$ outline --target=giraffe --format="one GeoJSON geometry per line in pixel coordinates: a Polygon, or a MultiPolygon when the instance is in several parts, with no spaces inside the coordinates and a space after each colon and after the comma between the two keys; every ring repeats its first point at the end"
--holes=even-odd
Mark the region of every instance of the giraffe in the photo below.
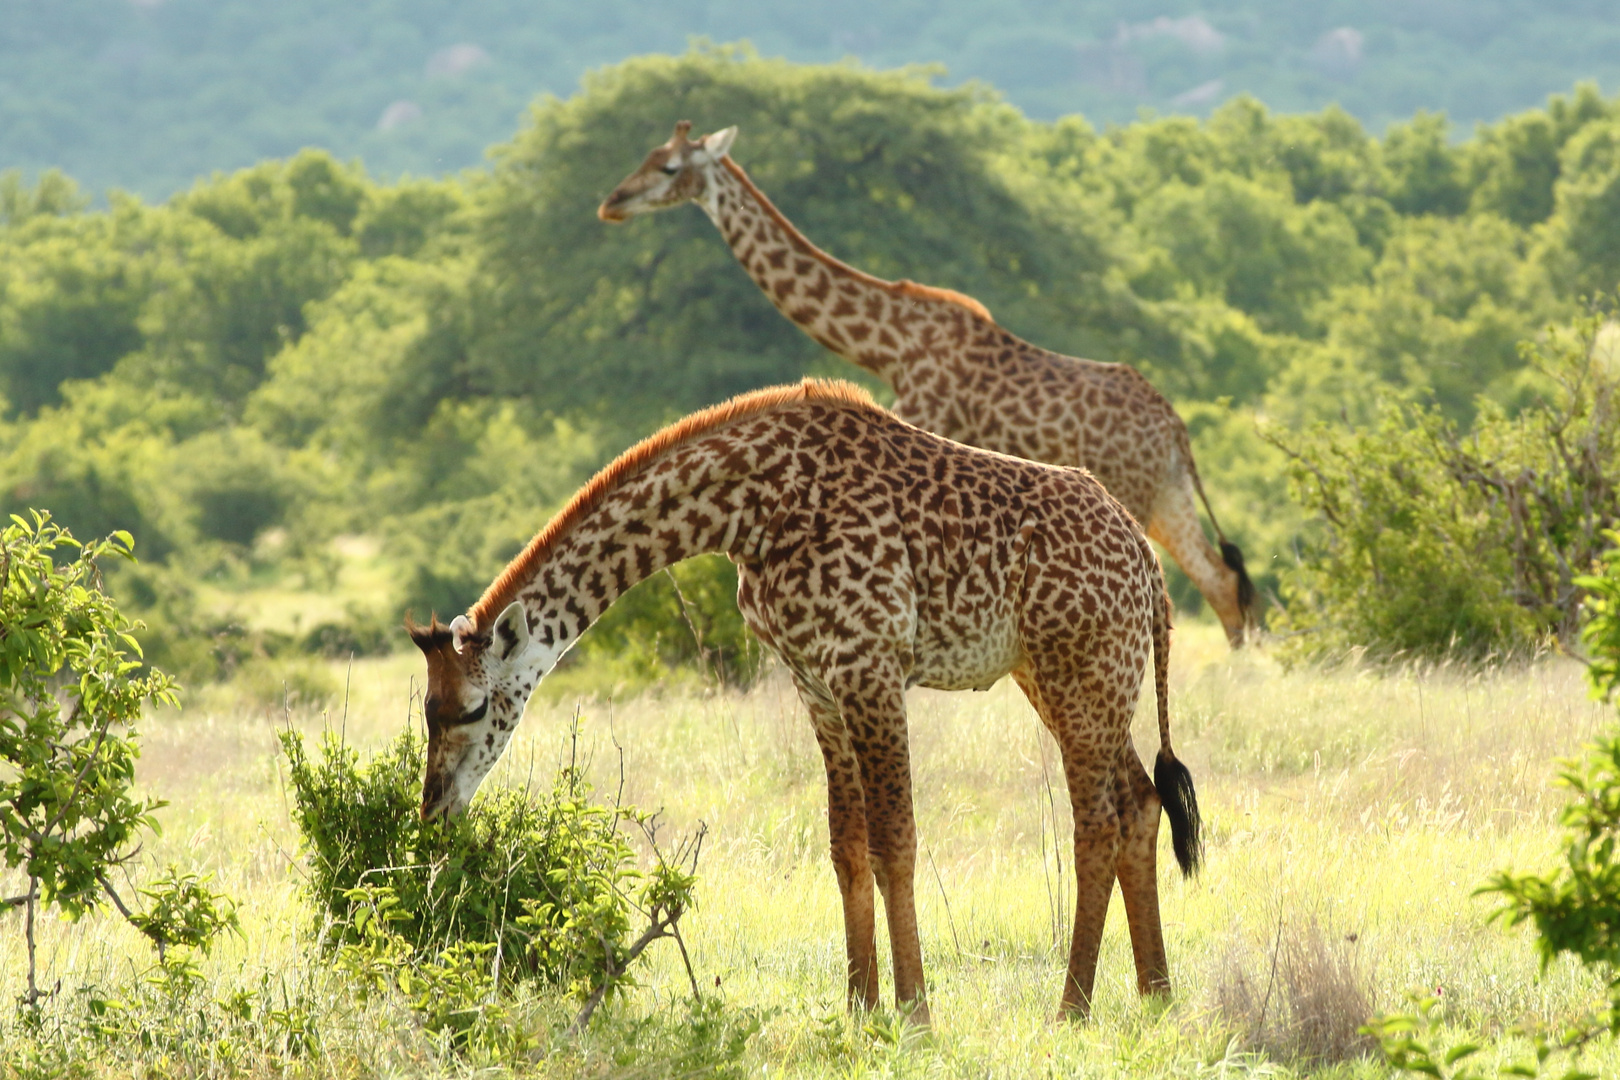
{"type": "Polygon", "coordinates": [[[687,417],[627,450],[579,490],[461,617],[410,629],[428,664],[424,708],[428,737],[421,812],[424,818],[461,813],[508,743],[532,690],[587,628],[632,585],[680,559],[724,551],[740,565],[739,607],[752,630],[780,657],[809,713],[827,773],[831,856],[843,903],[850,1008],[878,1003],[874,886],[882,894],[891,943],[895,999],[920,1024],[929,1018],[913,894],[916,849],[904,693],[909,686],[982,690],[1011,673],[1061,748],[1073,816],[1077,906],[1061,1006],[1070,1015],[1088,1013],[1104,918],[1115,878],[1120,880],[1141,992],[1167,991],[1169,978],[1158,908],[1156,850],[1161,805],[1170,821],[1174,854],[1187,875],[1200,859],[1200,822],[1191,776],[1170,748],[1166,683],[1170,609],[1155,555],[1135,522],[1091,475],[967,447],[908,425],[850,383],[810,381],[755,391],[687,417]],[[1132,746],[1129,728],[1149,656],[1154,664],[1160,746],[1151,780],[1132,746]]]}
{"type": "Polygon", "coordinates": [[[913,424],[964,443],[1036,461],[1088,468],[1180,565],[1217,614],[1234,649],[1255,625],[1254,592],[1239,547],[1225,539],[1204,494],[1185,425],[1169,402],[1134,368],[1075,358],[1044,350],[1002,329],[979,301],[955,291],[873,277],[820,250],[798,231],[728,154],[738,129],[730,127],[698,140],[689,140],[690,122],[680,121],[668,142],[659,146],[599,205],[598,216],[609,223],[690,201],[698,203],[717,226],[739,262],[774,305],[819,344],[877,376],[895,391],[895,413],[913,424]],[[1220,545],[1211,545],[1197,516],[1202,501],[1220,545]]]}

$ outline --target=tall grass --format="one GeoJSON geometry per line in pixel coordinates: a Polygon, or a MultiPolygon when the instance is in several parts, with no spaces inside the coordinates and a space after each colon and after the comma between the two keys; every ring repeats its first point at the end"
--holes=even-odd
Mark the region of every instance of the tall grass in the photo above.
{"type": "MultiPolygon", "coordinates": [[[[846,1017],[838,892],[827,858],[821,758],[789,683],[774,675],[745,695],[686,690],[581,705],[581,743],[594,784],[644,808],[662,808],[670,830],[709,826],[695,909],[682,924],[701,987],[734,1014],[764,1018],[735,1067],[751,1075],[971,1074],[977,1076],[1384,1075],[1352,1033],[1357,1012],[1401,1006],[1407,990],[1440,991],[1448,1024],[1494,1038],[1524,1018],[1551,1021],[1587,1006],[1599,987],[1584,971],[1560,963],[1542,976],[1524,936],[1485,925],[1488,905],[1471,894],[1492,869],[1546,866],[1557,839],[1552,759],[1575,752],[1611,715],[1586,698],[1578,664],[1557,658],[1484,672],[1425,665],[1385,672],[1281,670],[1258,651],[1232,656],[1211,627],[1182,630],[1173,651],[1172,726],[1178,752],[1193,770],[1208,825],[1208,867],[1193,883],[1161,872],[1161,895],[1175,995],[1169,1004],[1140,1001],[1117,899],[1102,946],[1094,1021],[1076,1026],[1055,1021],[1073,893],[1066,802],[1055,748],[1015,689],[1005,683],[984,694],[913,691],[909,703],[920,846],[918,904],[935,1030],[920,1037],[883,1017],[846,1017]]],[[[383,1002],[364,1005],[312,955],[274,733],[289,717],[218,690],[147,724],[141,782],[171,802],[151,863],[177,861],[216,872],[216,885],[243,899],[241,938],[223,943],[202,967],[216,988],[267,983],[301,991],[324,1031],[316,1073],[430,1075],[464,1069],[383,1002]]],[[[568,1003],[533,994],[512,1015],[540,1034],[531,1070],[544,1074],[667,1074],[708,1060],[692,1048],[689,981],[677,951],[653,949],[644,984],[581,1037],[566,1034],[568,1003]]],[[[306,731],[342,725],[351,744],[377,746],[413,717],[414,656],[334,667],[348,705],[289,718],[306,731]]],[[[147,953],[116,919],[47,927],[40,955],[64,986],[126,984],[147,953]]],[[[556,765],[576,703],[536,701],[492,782],[517,784],[556,765]]],[[[13,916],[0,921],[0,998],[19,993],[20,936],[13,916]]],[[[1600,1047],[1584,1063],[1596,1072],[1620,1071],[1620,1053],[1600,1047]]],[[[1137,715],[1138,746],[1157,745],[1149,702],[1137,715]]],[[[115,1075],[139,1070],[113,1055],[94,1068],[115,1075]]],[[[1493,1053],[1524,1057],[1529,1045],[1506,1038],[1493,1053]]],[[[10,1026],[0,1037],[0,1061],[22,1036],[10,1026]]]]}

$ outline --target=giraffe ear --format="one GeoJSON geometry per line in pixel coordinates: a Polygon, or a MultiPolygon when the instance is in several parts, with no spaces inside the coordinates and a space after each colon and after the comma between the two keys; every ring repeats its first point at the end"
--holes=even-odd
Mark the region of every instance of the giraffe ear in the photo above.
{"type": "Polygon", "coordinates": [[[526,613],[521,601],[516,601],[505,608],[494,624],[494,640],[499,657],[504,661],[509,661],[527,648],[531,635],[526,613]]]}
{"type": "Polygon", "coordinates": [[[466,638],[472,635],[474,628],[470,620],[464,615],[458,615],[451,622],[449,628],[453,636],[453,646],[458,654],[462,651],[466,638]]]}
{"type": "Polygon", "coordinates": [[[738,132],[738,128],[734,125],[706,136],[702,141],[703,151],[710,160],[717,161],[722,157],[726,156],[738,132]]]}

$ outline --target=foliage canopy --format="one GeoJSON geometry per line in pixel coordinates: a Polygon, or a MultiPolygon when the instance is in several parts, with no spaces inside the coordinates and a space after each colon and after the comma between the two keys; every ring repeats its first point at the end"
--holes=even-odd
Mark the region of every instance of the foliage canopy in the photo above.
{"type": "MultiPolygon", "coordinates": [[[[938,89],[925,72],[873,72],[851,64],[803,67],[706,45],[681,56],[648,56],[594,73],[576,98],[540,100],[488,170],[455,180],[382,183],[318,150],[201,180],[160,206],[121,196],[93,212],[61,175],[0,187],[0,508],[44,506],[80,534],[138,531],[148,562],[111,583],[147,619],[153,659],[202,679],[301,643],[384,642],[403,613],[461,610],[588,472],[657,424],[734,392],[811,373],[857,375],[779,317],[693,207],[608,228],[591,212],[603,194],[681,117],[703,128],[740,125],[735,157],[814,242],[871,272],[957,288],[980,298],[1010,330],[1049,348],[1139,366],[1182,410],[1221,526],[1246,549],[1262,590],[1282,591],[1281,554],[1308,537],[1309,513],[1288,500],[1286,455],[1257,436],[1256,414],[1291,441],[1320,421],[1348,430],[1391,423],[1413,449],[1447,425],[1512,424],[1550,390],[1516,346],[1579,314],[1578,294],[1620,284],[1607,234],[1620,108],[1588,86],[1454,143],[1444,116],[1423,113],[1375,138],[1344,110],[1280,116],[1241,96],[1201,120],[1166,116],[1099,131],[1078,118],[1033,122],[981,87],[938,89]],[[331,623],[270,634],[217,600],[274,579],[329,592],[345,564],[332,542],[359,533],[377,540],[380,582],[331,623]]],[[[603,653],[650,641],[666,661],[685,662],[711,646],[740,659],[746,640],[724,595],[729,569],[712,561],[677,571],[695,616],[680,625],[675,591],[655,582],[581,647],[603,653]]],[[[1512,637],[1548,621],[1519,602],[1475,601],[1466,621],[1512,637]]],[[[1430,643],[1456,629],[1430,621],[1413,632],[1430,643]]],[[[1172,573],[1178,604],[1197,609],[1198,595],[1172,573]]]]}

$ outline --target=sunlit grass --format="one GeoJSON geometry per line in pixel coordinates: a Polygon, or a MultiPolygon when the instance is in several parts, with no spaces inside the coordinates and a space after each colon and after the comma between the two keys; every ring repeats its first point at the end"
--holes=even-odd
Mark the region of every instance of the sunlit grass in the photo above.
{"type": "MultiPolygon", "coordinates": [[[[1571,964],[1540,974],[1526,935],[1486,925],[1491,903],[1472,894],[1494,869],[1547,866],[1557,842],[1553,759],[1575,752],[1611,715],[1586,697],[1579,666],[1560,658],[1481,674],[1445,668],[1282,672],[1261,652],[1230,656],[1215,630],[1194,624],[1179,635],[1173,659],[1172,722],[1176,748],[1194,772],[1209,831],[1207,869],[1185,883],[1161,854],[1161,895],[1175,994],[1172,1003],[1140,1002],[1117,898],[1099,964],[1095,1020],[1082,1026],[1054,1022],[1072,901],[1065,800],[1056,750],[1015,688],[1005,683],[984,694],[913,692],[910,713],[920,850],[919,911],[935,1027],[930,1036],[845,1017],[840,906],[826,847],[821,759],[790,686],[778,673],[746,695],[693,692],[534,706],[492,782],[548,777],[569,748],[573,723],[599,797],[662,810],[666,837],[707,825],[697,908],[682,923],[701,987],[737,1010],[762,1009],[768,1018],[739,1066],[752,1075],[935,1072],[969,1075],[1207,1075],[1310,1071],[1299,1062],[1272,1063],[1243,1045],[1243,1018],[1221,1012],[1219,988],[1242,974],[1267,986],[1278,941],[1311,927],[1363,973],[1375,1008],[1401,1008],[1410,989],[1441,993],[1450,1024],[1495,1038],[1520,1020],[1554,1021],[1587,1007],[1599,984],[1571,964]]],[[[419,658],[406,656],[334,667],[347,699],[323,715],[288,715],[215,690],[146,723],[141,782],[170,803],[144,864],[175,862],[214,870],[217,885],[243,900],[243,934],[219,947],[204,967],[220,987],[262,979],[308,988],[329,1027],[322,1070],[358,1074],[431,1074],[454,1066],[400,1014],[357,1006],[309,951],[310,928],[274,740],[277,725],[342,728],[351,744],[374,748],[418,716],[419,658]]],[[[546,1033],[535,1069],[555,1074],[659,1071],[657,1045],[614,1063],[638,1016],[672,1016],[691,991],[677,951],[655,946],[640,988],[581,1042],[559,1034],[567,1003],[534,998],[520,1015],[546,1033]]],[[[40,955],[64,986],[116,983],[151,961],[133,933],[110,919],[46,926],[40,955]]],[[[16,915],[0,919],[0,995],[12,1000],[20,990],[22,939],[16,915]]],[[[1149,761],[1158,742],[1149,704],[1137,715],[1136,745],[1149,761]]],[[[1383,1076],[1371,1061],[1349,1061],[1318,1074],[1383,1076]]],[[[1606,1050],[1585,1066],[1620,1070],[1620,1055],[1606,1050]]],[[[1502,1052],[1524,1058],[1529,1044],[1509,1041],[1502,1052]]]]}

